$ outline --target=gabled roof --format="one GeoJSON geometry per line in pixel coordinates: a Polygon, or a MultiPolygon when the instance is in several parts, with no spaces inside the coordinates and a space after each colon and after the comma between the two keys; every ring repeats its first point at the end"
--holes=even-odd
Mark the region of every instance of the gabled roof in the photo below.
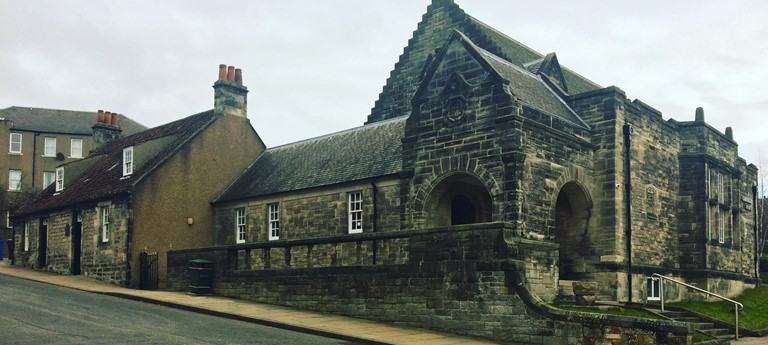
{"type": "MultiPolygon", "coordinates": [[[[56,133],[79,135],[87,135],[89,136],[93,134],[92,127],[96,122],[96,111],[89,112],[13,106],[5,109],[0,109],[0,118],[5,118],[13,121],[13,129],[39,132],[56,133]]],[[[119,120],[119,126],[122,131],[123,136],[134,134],[147,129],[146,127],[121,114],[119,120]]]]}
{"type": "Polygon", "coordinates": [[[479,49],[482,54],[491,65],[505,80],[509,81],[512,92],[523,104],[557,117],[573,124],[586,128],[590,128],[558,95],[543,79],[541,75],[531,73],[526,69],[517,66],[483,49],[479,49]]]}
{"type": "MultiPolygon", "coordinates": [[[[95,163],[78,178],[73,181],[69,181],[61,192],[55,192],[55,184],[51,185],[35,197],[33,201],[23,206],[16,212],[14,216],[22,215],[71,206],[78,203],[105,199],[131,190],[133,186],[146,176],[151,173],[182,146],[197,134],[215,121],[218,117],[210,110],[116,140],[108,143],[88,156],[87,158],[103,156],[100,160],[94,159],[95,163]],[[140,166],[134,167],[133,175],[124,179],[122,169],[123,149],[160,138],[169,138],[166,144],[157,150],[157,153],[140,166]]],[[[65,164],[64,168],[65,178],[67,175],[67,169],[65,164]]]]}
{"type": "Polygon", "coordinates": [[[559,118],[571,123],[588,129],[589,127],[565,102],[550,86],[544,79],[549,77],[533,73],[527,69],[513,64],[479,47],[465,35],[457,30],[452,34],[427,67],[420,86],[415,93],[414,98],[420,98],[424,88],[430,84],[430,80],[441,64],[445,55],[451,45],[459,44],[478,62],[488,71],[496,77],[506,81],[509,86],[508,90],[525,106],[559,118]]]}
{"type": "Polygon", "coordinates": [[[223,202],[270,194],[331,185],[344,182],[356,181],[395,174],[402,170],[401,140],[404,135],[406,117],[400,117],[315,138],[268,149],[214,202],[223,202]]]}
{"type": "MultiPolygon", "coordinates": [[[[367,123],[410,114],[411,108],[411,98],[420,83],[420,74],[429,56],[446,41],[453,30],[457,30],[463,33],[479,47],[518,67],[523,67],[524,64],[544,57],[545,56],[520,43],[480,21],[468,15],[451,0],[433,0],[397,62],[386,83],[368,118],[367,123]]],[[[565,81],[570,95],[601,89],[599,85],[561,66],[565,81]]]]}

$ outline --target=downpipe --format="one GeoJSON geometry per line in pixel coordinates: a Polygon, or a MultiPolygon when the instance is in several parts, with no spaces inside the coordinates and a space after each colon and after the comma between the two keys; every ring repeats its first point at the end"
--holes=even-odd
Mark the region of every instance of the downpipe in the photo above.
{"type": "Polygon", "coordinates": [[[626,242],[627,267],[628,287],[628,302],[632,304],[633,293],[632,270],[632,213],[631,203],[632,197],[631,174],[631,139],[634,132],[634,127],[626,123],[623,127],[625,155],[625,214],[626,228],[625,232],[626,242]]]}

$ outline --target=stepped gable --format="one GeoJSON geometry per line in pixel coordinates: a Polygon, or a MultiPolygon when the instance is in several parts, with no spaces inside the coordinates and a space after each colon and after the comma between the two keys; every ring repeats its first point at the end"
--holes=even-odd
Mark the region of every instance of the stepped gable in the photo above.
{"type": "Polygon", "coordinates": [[[401,117],[278,147],[267,149],[228,190],[223,193],[215,202],[223,202],[276,193],[298,190],[366,179],[395,174],[399,172],[402,166],[401,143],[404,133],[406,118],[401,117]]]}
{"type": "MultiPolygon", "coordinates": [[[[479,47],[519,67],[529,62],[544,58],[545,56],[520,43],[467,14],[452,0],[433,0],[417,27],[386,82],[367,120],[368,123],[411,114],[411,98],[418,87],[425,64],[429,63],[436,50],[445,42],[454,30],[462,32],[479,47]]],[[[571,95],[602,88],[598,85],[562,66],[563,79],[571,95]]]]}
{"type": "MultiPolygon", "coordinates": [[[[0,117],[12,120],[14,125],[13,130],[25,130],[42,132],[74,134],[90,136],[93,134],[92,127],[94,124],[94,111],[75,111],[65,110],[13,106],[0,110],[0,117]]],[[[120,128],[124,135],[128,135],[137,133],[146,130],[146,127],[121,114],[120,119],[120,128]]]]}
{"type": "MultiPolygon", "coordinates": [[[[15,215],[25,215],[48,209],[63,208],[81,202],[100,199],[130,191],[132,187],[145,176],[150,173],[196,134],[214,122],[217,118],[211,110],[191,116],[110,142],[89,155],[86,159],[93,158],[94,162],[83,175],[73,181],[67,183],[62,191],[55,192],[55,183],[41,192],[35,199],[18,210],[15,215]],[[140,166],[136,166],[130,178],[123,178],[122,169],[122,149],[165,137],[173,138],[152,157],[140,166]]],[[[66,178],[67,165],[64,165],[66,178]]]]}

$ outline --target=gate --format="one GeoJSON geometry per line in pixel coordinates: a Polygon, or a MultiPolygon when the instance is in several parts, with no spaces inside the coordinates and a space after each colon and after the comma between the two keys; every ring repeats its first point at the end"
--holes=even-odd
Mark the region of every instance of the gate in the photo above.
{"type": "Polygon", "coordinates": [[[142,252],[140,255],[140,275],[139,288],[145,290],[152,290],[158,288],[158,256],[157,252],[153,253],[142,252]]]}

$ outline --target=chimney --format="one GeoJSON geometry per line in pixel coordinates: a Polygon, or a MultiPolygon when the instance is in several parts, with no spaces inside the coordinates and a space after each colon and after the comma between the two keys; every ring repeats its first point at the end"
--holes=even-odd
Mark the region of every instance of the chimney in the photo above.
{"type": "Polygon", "coordinates": [[[96,123],[92,126],[93,134],[93,144],[91,152],[92,152],[103,146],[110,141],[120,138],[120,134],[122,131],[118,126],[118,114],[107,111],[99,110],[98,109],[96,117],[96,123]]]}
{"type": "Polygon", "coordinates": [[[239,116],[247,119],[247,97],[248,89],[242,83],[242,73],[241,69],[221,64],[219,67],[218,80],[213,84],[214,92],[214,114],[223,116],[226,115],[239,116]]]}

